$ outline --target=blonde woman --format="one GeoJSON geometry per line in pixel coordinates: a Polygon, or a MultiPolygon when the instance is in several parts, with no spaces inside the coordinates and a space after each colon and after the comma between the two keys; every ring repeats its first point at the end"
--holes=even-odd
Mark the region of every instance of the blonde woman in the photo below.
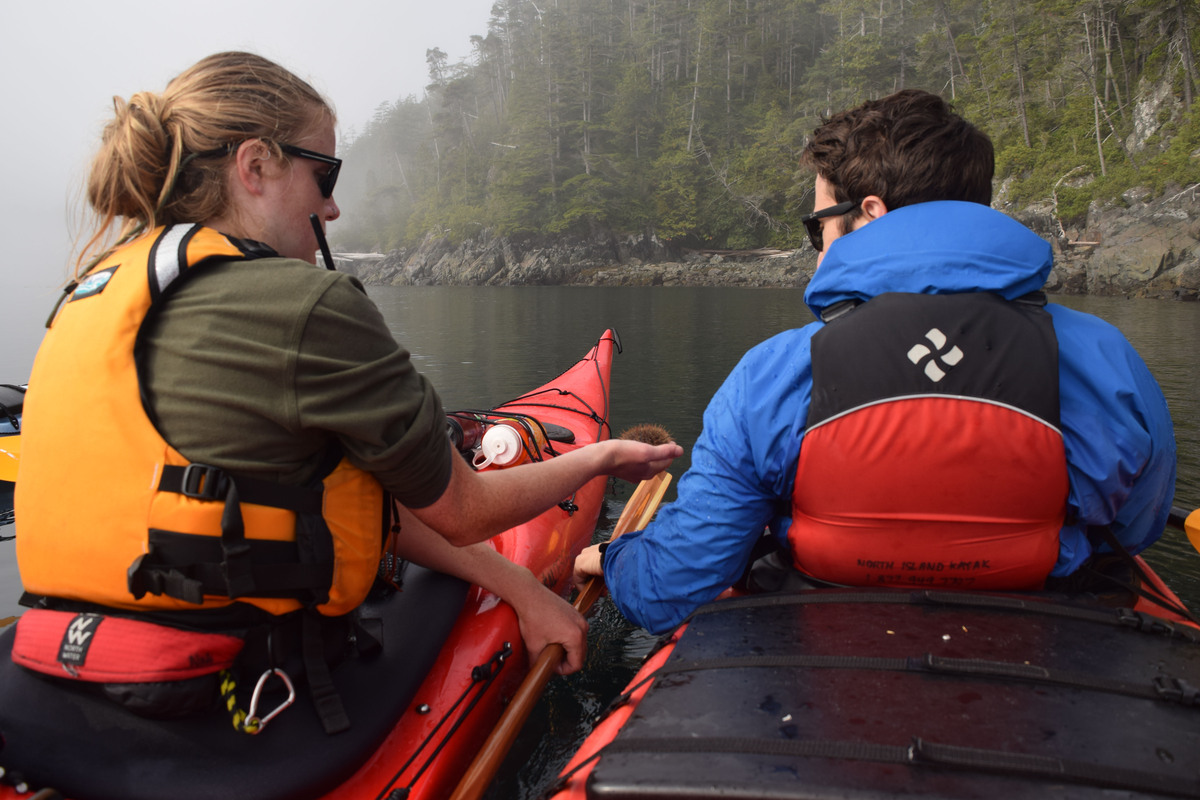
{"type": "Polygon", "coordinates": [[[565,645],[564,674],[579,669],[584,657],[586,623],[566,602],[480,542],[545,510],[596,475],[609,474],[636,481],[657,473],[681,452],[679,446],[610,441],[515,469],[476,474],[450,447],[441,400],[391,336],[379,312],[353,277],[314,267],[318,242],[311,216],[323,224],[340,216],[333,194],[339,169],[333,110],[311,86],[278,65],[251,53],[220,53],[204,59],[171,81],[165,91],[118,100],[91,169],[86,195],[98,218],[81,270],[38,353],[25,408],[18,561],[25,588],[47,606],[144,613],[158,622],[205,626],[219,618],[240,626],[303,616],[305,643],[361,603],[375,576],[386,491],[399,502],[397,554],[486,587],[515,606],[531,658],[552,642],[565,645]],[[275,542],[295,539],[298,555],[271,555],[275,542]],[[78,416],[89,418],[87,436],[75,435],[78,416]],[[324,495],[313,508],[313,487],[324,495]]]}

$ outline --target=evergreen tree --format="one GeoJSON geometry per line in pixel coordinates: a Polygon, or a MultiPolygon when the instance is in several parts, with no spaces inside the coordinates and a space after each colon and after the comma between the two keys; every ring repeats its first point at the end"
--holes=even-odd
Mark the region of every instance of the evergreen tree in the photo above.
{"type": "Polygon", "coordinates": [[[795,246],[802,240],[797,219],[811,208],[811,178],[796,170],[806,136],[824,115],[903,88],[916,87],[940,93],[994,138],[1007,202],[1051,199],[1067,217],[1080,218],[1091,199],[1111,196],[1138,182],[1156,189],[1200,179],[1192,153],[1200,138],[1191,110],[1196,84],[1195,48],[1198,8],[1184,0],[548,0],[498,0],[468,62],[454,64],[436,47],[427,52],[429,80],[426,96],[388,103],[343,147],[346,163],[338,193],[349,220],[338,229],[339,248],[382,249],[418,242],[430,233],[458,240],[488,231],[508,236],[618,231],[713,247],[795,246]],[[1134,105],[1161,85],[1173,96],[1152,115],[1134,113],[1134,105]]]}

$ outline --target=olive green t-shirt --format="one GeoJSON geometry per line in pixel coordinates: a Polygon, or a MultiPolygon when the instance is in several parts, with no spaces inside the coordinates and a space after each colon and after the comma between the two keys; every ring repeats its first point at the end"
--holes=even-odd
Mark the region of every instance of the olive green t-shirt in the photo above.
{"type": "Polygon", "coordinates": [[[310,479],[335,438],[351,462],[374,475],[408,507],[424,507],[438,499],[449,482],[452,458],[440,398],[391,335],[378,309],[355,278],[292,259],[268,258],[205,265],[177,286],[142,333],[141,354],[147,404],[163,437],[191,461],[219,466],[233,472],[294,484],[310,479]]]}

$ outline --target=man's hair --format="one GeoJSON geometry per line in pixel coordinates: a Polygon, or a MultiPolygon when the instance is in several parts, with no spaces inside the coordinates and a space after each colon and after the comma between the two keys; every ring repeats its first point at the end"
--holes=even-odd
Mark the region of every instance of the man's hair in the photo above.
{"type": "Polygon", "coordinates": [[[990,205],[995,152],[988,136],[957,114],[940,96],[921,90],[905,90],[832,116],[816,129],[801,156],[801,163],[829,182],[838,203],[874,195],[880,197],[889,210],[927,201],[958,200],[990,205]]]}

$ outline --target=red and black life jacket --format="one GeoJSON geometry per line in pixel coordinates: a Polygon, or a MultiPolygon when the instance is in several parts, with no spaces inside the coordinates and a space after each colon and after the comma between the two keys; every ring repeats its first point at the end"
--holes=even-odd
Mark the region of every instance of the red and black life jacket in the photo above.
{"type": "Polygon", "coordinates": [[[1056,562],[1068,491],[1067,465],[1060,425],[1057,339],[1041,293],[1010,302],[990,292],[946,295],[885,293],[854,309],[853,304],[837,310],[812,340],[813,391],[795,479],[789,539],[796,567],[815,578],[842,584],[985,589],[1039,589],[1056,562]]]}

